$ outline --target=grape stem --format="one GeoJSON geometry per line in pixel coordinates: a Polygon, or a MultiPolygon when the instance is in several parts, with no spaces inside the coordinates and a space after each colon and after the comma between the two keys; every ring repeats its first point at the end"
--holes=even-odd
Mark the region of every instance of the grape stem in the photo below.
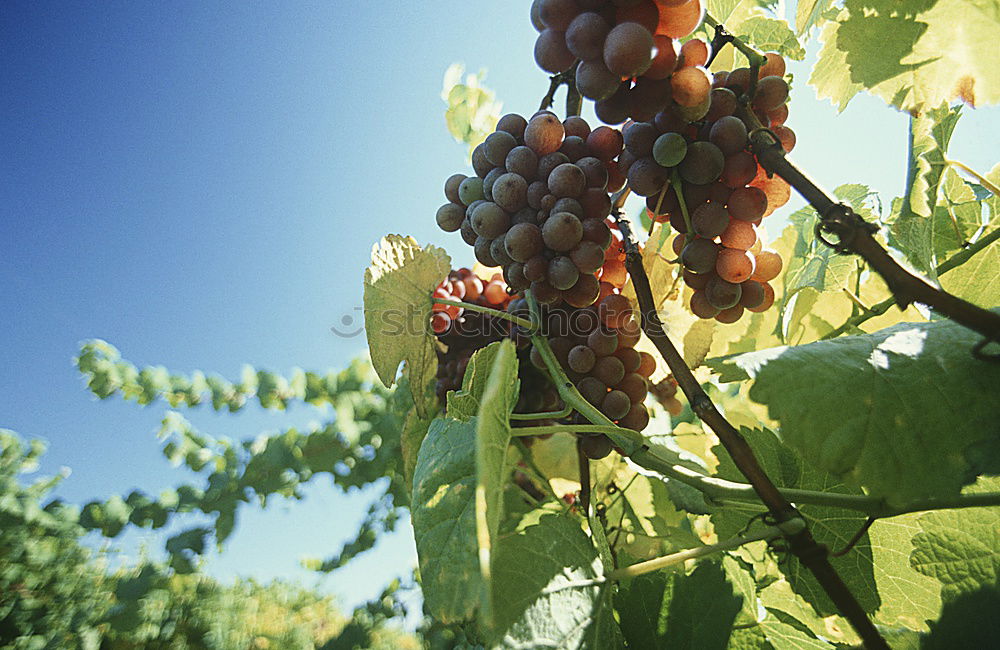
{"type": "Polygon", "coordinates": [[[682,181],[676,169],[672,172],[672,175],[670,183],[677,196],[681,211],[688,233],[694,234],[692,224],[683,194],[682,181]]]}
{"type": "Polygon", "coordinates": [[[685,550],[634,564],[611,571],[604,576],[588,580],[575,581],[563,583],[543,591],[543,596],[567,589],[588,587],[635,577],[715,554],[732,550],[756,541],[776,539],[783,534],[782,530],[773,526],[767,526],[758,531],[713,544],[685,550]]]}
{"type": "Polygon", "coordinates": [[[530,332],[534,326],[531,321],[507,312],[472,303],[432,297],[434,304],[440,304],[460,307],[465,309],[490,315],[506,320],[526,329],[530,332]]]}
{"type": "Polygon", "coordinates": [[[986,178],[965,164],[959,161],[949,159],[945,159],[945,163],[958,169],[973,177],[986,189],[995,196],[1000,196],[1000,189],[994,184],[986,178]]]}
{"type": "MultiPolygon", "coordinates": [[[[626,249],[626,267],[630,275],[639,305],[643,332],[653,342],[686,396],[693,411],[713,430],[739,470],[746,478],[778,526],[801,517],[797,510],[775,485],[759,464],[752,449],[737,429],[720,413],[663,329],[635,237],[626,219],[617,219],[619,227],[623,235],[626,249]]],[[[807,527],[797,532],[786,536],[791,550],[811,572],[839,610],[851,623],[868,648],[889,649],[887,644],[856,599],[829,561],[829,550],[818,544],[807,527]]]]}
{"type": "Polygon", "coordinates": [[[530,427],[519,427],[511,431],[512,437],[521,437],[563,433],[620,434],[626,435],[631,434],[632,439],[637,440],[641,437],[641,433],[614,425],[610,426],[590,424],[556,424],[530,427]]]}
{"type": "Polygon", "coordinates": [[[562,410],[558,411],[531,413],[513,413],[509,416],[512,421],[527,421],[551,419],[560,419],[569,416],[572,412],[572,408],[567,407],[562,410]]]}
{"type": "Polygon", "coordinates": [[[553,106],[556,92],[560,86],[565,84],[567,86],[566,109],[567,116],[578,115],[581,113],[582,105],[582,98],[576,86],[575,80],[576,72],[579,62],[577,61],[568,69],[550,77],[550,85],[546,94],[540,102],[539,111],[547,110],[553,106]]]}

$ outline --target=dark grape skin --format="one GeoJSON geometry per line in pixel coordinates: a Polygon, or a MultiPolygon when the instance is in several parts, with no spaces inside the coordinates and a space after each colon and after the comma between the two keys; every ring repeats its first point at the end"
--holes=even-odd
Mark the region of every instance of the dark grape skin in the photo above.
{"type": "Polygon", "coordinates": [[[563,122],[564,129],[567,137],[574,136],[581,138],[585,141],[591,131],[590,127],[585,119],[577,115],[569,115],[563,122]]]}
{"type": "Polygon", "coordinates": [[[516,138],[512,135],[504,131],[496,131],[487,136],[484,142],[484,153],[488,161],[492,164],[499,167],[503,165],[510,150],[518,145],[516,138]]]}
{"type": "Polygon", "coordinates": [[[527,183],[523,177],[515,173],[508,172],[499,176],[494,183],[491,190],[494,202],[508,212],[514,213],[527,205],[527,183]]]}
{"type": "Polygon", "coordinates": [[[460,233],[462,238],[465,243],[471,246],[475,245],[478,236],[471,224],[471,221],[467,216],[463,221],[460,227],[460,233]]]}
{"type": "Polygon", "coordinates": [[[640,403],[644,400],[648,390],[648,385],[646,379],[633,371],[625,375],[623,379],[615,388],[625,393],[632,404],[640,403]]]}
{"type": "Polygon", "coordinates": [[[720,235],[729,224],[730,218],[726,209],[722,204],[711,202],[700,204],[691,215],[692,226],[696,234],[708,239],[712,239],[720,235]]]}
{"type": "Polygon", "coordinates": [[[748,309],[753,309],[758,307],[764,302],[766,295],[763,283],[752,280],[747,280],[741,284],[741,296],[739,300],[739,304],[748,309]]]}
{"type": "Polygon", "coordinates": [[[647,123],[668,106],[671,94],[670,83],[669,79],[655,80],[643,76],[638,78],[629,93],[629,107],[632,118],[640,123],[647,123]]]}
{"type": "Polygon", "coordinates": [[[580,380],[577,384],[577,388],[579,391],[588,402],[596,406],[600,405],[608,391],[607,386],[596,378],[589,376],[580,380]]]}
{"type": "Polygon", "coordinates": [[[491,250],[492,240],[481,236],[478,237],[474,246],[474,251],[476,259],[485,266],[492,267],[498,266],[497,262],[492,256],[490,250],[491,250]]]}
{"type": "Polygon", "coordinates": [[[460,184],[468,177],[461,173],[450,176],[445,182],[444,191],[446,197],[450,202],[458,204],[462,203],[458,192],[460,184]]]}
{"type": "Polygon", "coordinates": [[[525,129],[527,125],[527,120],[521,115],[514,113],[510,113],[501,117],[496,126],[496,131],[502,131],[511,134],[516,140],[521,141],[523,138],[525,129]]]}
{"type": "Polygon", "coordinates": [[[630,167],[627,174],[629,185],[635,193],[641,196],[648,196],[658,193],[669,180],[670,173],[668,169],[661,166],[651,157],[637,159],[630,167]]]}
{"type": "Polygon", "coordinates": [[[554,74],[559,73],[569,68],[576,59],[566,46],[563,32],[550,29],[546,29],[537,36],[534,48],[534,57],[537,64],[543,70],[554,74]]]}
{"type": "Polygon", "coordinates": [[[582,224],[576,216],[567,212],[559,212],[551,215],[545,222],[542,227],[543,240],[548,248],[559,252],[572,250],[581,241],[583,234],[582,224]]]}
{"type": "Polygon", "coordinates": [[[597,300],[600,294],[600,284],[595,275],[586,273],[581,273],[575,285],[564,292],[564,300],[573,307],[582,308],[588,307],[594,304],[597,300]]]}
{"type": "Polygon", "coordinates": [[[652,156],[653,144],[660,135],[658,129],[652,124],[648,122],[635,122],[624,131],[624,145],[627,150],[638,158],[648,157],[652,156]]]}
{"type": "Polygon", "coordinates": [[[521,223],[513,225],[505,236],[505,245],[509,256],[513,259],[520,262],[527,262],[542,252],[543,244],[541,230],[535,224],[521,223]]]}
{"type": "Polygon", "coordinates": [[[602,267],[604,263],[604,250],[600,245],[595,242],[584,239],[570,253],[570,257],[581,273],[594,273],[602,267]]]}
{"type": "Polygon", "coordinates": [[[613,355],[622,362],[626,373],[631,373],[638,369],[641,359],[639,352],[633,348],[625,347],[620,347],[613,355]]]}
{"type": "Polygon", "coordinates": [[[492,241],[490,251],[491,257],[501,266],[506,267],[515,261],[507,254],[504,237],[500,236],[492,241]]]}
{"type": "Polygon", "coordinates": [[[754,221],[762,217],[767,208],[767,196],[764,191],[756,187],[742,187],[734,190],[730,196],[727,207],[731,217],[745,221],[754,221]]]}
{"type": "Polygon", "coordinates": [[[706,122],[712,123],[726,116],[731,116],[734,112],[738,103],[738,99],[733,91],[727,88],[714,88],[711,92],[710,105],[709,111],[705,117],[706,122]]]}
{"type": "Polygon", "coordinates": [[[587,156],[576,161],[576,165],[583,171],[587,181],[587,187],[591,188],[595,188],[603,190],[606,186],[608,181],[608,173],[607,168],[604,163],[597,158],[592,156],[587,156]]]}
{"type": "Polygon", "coordinates": [[[708,239],[700,238],[695,238],[686,244],[681,253],[681,261],[685,268],[695,273],[701,274],[710,272],[714,270],[719,249],[718,245],[708,239]]]}
{"type": "Polygon", "coordinates": [[[625,416],[631,407],[631,401],[625,392],[618,390],[611,390],[604,398],[600,407],[602,413],[612,420],[617,420],[625,416]]]}
{"type": "Polygon", "coordinates": [[[648,426],[650,418],[647,408],[641,403],[635,403],[626,415],[619,420],[619,426],[636,431],[642,431],[648,426]]]}
{"type": "Polygon", "coordinates": [[[606,250],[610,246],[613,236],[609,226],[601,219],[586,219],[582,222],[583,236],[588,240],[596,243],[606,250]]]}
{"type": "Polygon", "coordinates": [[[495,167],[489,172],[483,180],[483,192],[484,196],[487,201],[493,201],[492,190],[494,183],[495,185],[496,180],[506,173],[506,170],[501,167],[495,167]]]}
{"type": "Polygon", "coordinates": [[[569,163],[569,158],[562,152],[555,151],[539,158],[536,174],[536,178],[542,181],[546,182],[554,169],[563,164],[569,163]]]}
{"type": "Polygon", "coordinates": [[[548,261],[544,256],[536,255],[525,262],[524,272],[526,278],[533,282],[545,280],[547,275],[548,261]]]}
{"type": "Polygon", "coordinates": [[[502,166],[509,171],[519,175],[526,179],[534,179],[538,166],[538,156],[529,148],[523,145],[519,145],[511,150],[507,155],[502,166]]]}
{"type": "Polygon", "coordinates": [[[744,149],[747,143],[747,128],[739,118],[730,115],[719,118],[711,127],[709,138],[710,142],[714,144],[727,156],[744,149]]]}
{"type": "Polygon", "coordinates": [[[570,289],[577,281],[579,277],[579,271],[574,263],[569,257],[563,256],[556,256],[549,263],[547,275],[549,281],[554,288],[562,290],[570,289]]]}
{"type": "Polygon", "coordinates": [[[551,213],[568,212],[576,216],[580,219],[583,219],[584,212],[582,204],[577,199],[569,197],[564,197],[556,200],[551,209],[551,213]]]}
{"type": "Polygon", "coordinates": [[[613,445],[610,439],[606,436],[602,434],[596,435],[585,435],[580,438],[580,449],[585,456],[591,460],[599,460],[608,456],[613,449],[613,445]]]}
{"type": "Polygon", "coordinates": [[[591,375],[607,385],[617,385],[624,377],[625,373],[624,366],[620,360],[613,356],[602,356],[596,361],[594,367],[591,371],[591,375]]]}
{"type": "Polygon", "coordinates": [[[583,216],[585,220],[602,220],[610,215],[612,210],[611,198],[604,189],[593,188],[589,188],[581,195],[579,199],[583,209],[583,216]]]}
{"type": "Polygon", "coordinates": [[[565,31],[579,12],[580,10],[575,0],[542,0],[539,4],[538,13],[539,19],[542,24],[549,28],[561,31],[565,31]]]}
{"type": "Polygon", "coordinates": [[[436,222],[439,227],[446,232],[454,232],[460,229],[462,223],[465,217],[465,207],[454,203],[446,203],[439,208],[436,214],[436,222]]]}
{"type": "Polygon", "coordinates": [[[705,296],[710,304],[717,309],[722,310],[730,308],[739,303],[742,294],[741,285],[728,282],[714,275],[708,282],[705,289],[705,296]]]}
{"type": "Polygon", "coordinates": [[[788,96],[789,88],[787,82],[781,77],[772,75],[761,78],[757,83],[754,97],[752,103],[753,108],[765,111],[770,111],[776,109],[784,103],[788,96]]]}
{"type": "Polygon", "coordinates": [[[617,333],[600,327],[590,332],[587,338],[587,345],[594,350],[595,354],[600,357],[612,355],[617,349],[619,344],[619,339],[617,333]]]}
{"type": "Polygon", "coordinates": [[[575,197],[580,195],[587,186],[587,180],[583,170],[576,165],[568,162],[560,165],[551,171],[548,178],[548,187],[553,194],[558,197],[575,197]]]}
{"type": "Polygon", "coordinates": [[[592,12],[585,12],[576,16],[566,29],[565,38],[567,46],[571,53],[582,61],[602,61],[605,40],[612,27],[600,14],[592,12]]]}
{"type": "Polygon", "coordinates": [[[588,373],[593,367],[596,361],[596,356],[593,351],[588,346],[582,345],[578,345],[570,350],[568,357],[568,366],[574,371],[583,374],[588,373]]]}
{"type": "Polygon", "coordinates": [[[600,160],[607,162],[613,159],[622,151],[624,144],[622,134],[617,130],[607,126],[601,126],[591,131],[586,140],[592,154],[600,160]]]}
{"type": "Polygon", "coordinates": [[[630,82],[624,82],[619,85],[618,89],[614,94],[607,98],[596,102],[594,106],[595,113],[601,121],[607,124],[619,124],[625,121],[629,116],[630,103],[628,99],[628,95],[630,88],[630,82]]]}
{"type": "Polygon", "coordinates": [[[603,53],[604,61],[610,71],[622,78],[630,78],[638,76],[648,68],[652,60],[653,37],[649,31],[637,23],[627,22],[615,26],[608,34],[605,40],[603,53]]]}
{"type": "Polygon", "coordinates": [[[621,81],[619,77],[607,69],[602,61],[582,61],[576,69],[575,78],[577,89],[584,97],[596,101],[606,100],[612,97],[619,88],[621,81]]]}
{"type": "Polygon", "coordinates": [[[697,141],[689,145],[687,154],[678,168],[683,179],[693,184],[702,185],[711,183],[718,179],[724,167],[725,157],[722,151],[715,145],[709,142],[697,141]]]}
{"type": "Polygon", "coordinates": [[[494,203],[490,202],[484,202],[478,206],[471,216],[471,222],[474,229],[480,236],[491,239],[499,237],[505,233],[510,225],[510,220],[508,215],[501,207],[494,203]]]}
{"type": "Polygon", "coordinates": [[[485,147],[482,142],[473,149],[471,157],[473,168],[479,178],[483,178],[495,167],[485,158],[485,147]]]}

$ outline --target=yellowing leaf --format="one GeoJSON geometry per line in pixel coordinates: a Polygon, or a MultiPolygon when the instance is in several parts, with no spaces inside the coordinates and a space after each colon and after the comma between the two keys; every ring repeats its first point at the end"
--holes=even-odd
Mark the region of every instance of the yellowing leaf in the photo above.
{"type": "Polygon", "coordinates": [[[1000,71],[990,53],[995,52],[1000,25],[1000,6],[993,0],[847,0],[838,17],[825,25],[820,40],[824,43],[810,79],[820,98],[830,98],[841,111],[858,91],[866,90],[902,110],[916,112],[957,100],[975,106],[1000,103],[1000,71]]]}
{"type": "Polygon", "coordinates": [[[423,389],[434,377],[436,370],[435,342],[430,327],[431,293],[450,270],[450,259],[443,250],[432,246],[422,249],[413,238],[396,235],[389,235],[373,248],[372,261],[365,274],[363,298],[366,330],[373,366],[381,381],[388,387],[394,383],[399,363],[408,361],[411,390],[418,413],[423,417],[427,416],[432,408],[423,389]]]}

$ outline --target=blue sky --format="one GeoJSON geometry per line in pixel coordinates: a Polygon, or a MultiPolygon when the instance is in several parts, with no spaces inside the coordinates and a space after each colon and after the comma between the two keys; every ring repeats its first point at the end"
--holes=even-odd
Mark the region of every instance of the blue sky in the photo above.
{"type": "MultiPolygon", "coordinates": [[[[534,65],[527,2],[281,3],[6,2],[0,9],[0,267],[0,426],[49,441],[43,472],[73,468],[59,494],[77,503],[139,488],[155,493],[187,478],[163,459],[153,434],[166,408],[97,401],[86,392],[70,361],[83,339],[105,338],[137,365],[162,364],[175,371],[202,369],[236,379],[243,363],[286,373],[295,366],[318,371],[339,367],[364,350],[364,338],[335,339],[329,325],[359,314],[363,273],[373,241],[395,231],[449,248],[457,267],[474,259],[457,235],[438,231],[433,219],[446,177],[465,168],[465,150],[447,134],[439,92],[444,71],[454,61],[489,70],[486,81],[509,111],[531,114],[547,88],[547,76],[534,65]]],[[[906,119],[877,100],[859,96],[839,118],[828,102],[816,102],[805,64],[790,64],[795,80],[789,123],[799,135],[793,158],[829,189],[843,182],[865,182],[889,199],[901,193],[905,177],[906,119]]],[[[296,566],[299,555],[330,556],[351,533],[368,503],[362,495],[340,496],[321,478],[302,502],[275,502],[264,512],[246,510],[223,554],[211,556],[206,570],[218,576],[297,576],[312,584],[317,578],[296,566]]],[[[405,527],[368,557],[321,582],[350,606],[374,595],[394,575],[407,572],[415,559],[411,532],[405,527]]],[[[203,432],[240,438],[324,418],[324,413],[300,406],[282,414],[252,408],[234,417],[200,410],[184,412],[203,432]]],[[[996,161],[995,108],[963,118],[955,135],[952,155],[985,173],[996,161]]],[[[129,535],[129,549],[145,540],[159,551],[160,537],[146,533],[129,535]]],[[[803,205],[796,196],[777,217],[803,205]]]]}

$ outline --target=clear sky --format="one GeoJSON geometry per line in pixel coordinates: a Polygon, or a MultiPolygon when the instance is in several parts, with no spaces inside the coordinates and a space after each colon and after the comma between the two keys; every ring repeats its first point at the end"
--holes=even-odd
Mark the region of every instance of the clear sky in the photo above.
{"type": "MultiPolygon", "coordinates": [[[[447,175],[465,170],[465,150],[445,130],[440,92],[443,72],[454,61],[489,70],[486,81],[509,111],[531,114],[547,88],[547,77],[533,63],[528,2],[447,1],[391,3],[26,2],[7,0],[0,5],[0,372],[0,426],[50,443],[42,472],[73,469],[58,494],[76,503],[139,489],[155,493],[190,477],[166,463],[153,436],[166,407],[139,407],[116,400],[98,402],[86,392],[70,361],[83,339],[105,338],[137,365],[162,364],[179,373],[199,369],[237,379],[243,363],[285,373],[295,367],[318,371],[340,367],[365,349],[364,337],[334,338],[329,327],[346,315],[359,320],[363,275],[372,243],[389,231],[448,247],[458,267],[474,259],[459,237],[437,231],[434,216],[447,175]]],[[[845,182],[865,182],[888,199],[901,193],[905,177],[906,118],[869,97],[857,97],[843,116],[814,98],[805,64],[791,64],[795,79],[789,124],[799,134],[794,158],[828,189],[845,182]]],[[[352,534],[368,503],[363,495],[338,496],[325,478],[318,479],[303,502],[275,502],[265,513],[246,508],[224,553],[210,557],[206,570],[218,576],[297,576],[311,583],[314,575],[296,567],[299,555],[329,556],[352,534]]],[[[411,531],[406,527],[365,558],[330,576],[321,586],[342,596],[348,607],[374,595],[392,576],[407,572],[415,560],[411,531]]],[[[241,439],[323,418],[323,413],[302,405],[286,413],[251,408],[237,416],[196,410],[184,412],[204,432],[241,439]]],[[[964,119],[957,128],[952,155],[985,172],[996,162],[995,108],[964,119]]],[[[128,536],[130,548],[143,539],[159,551],[162,537],[145,533],[128,536]]],[[[803,204],[796,197],[774,220],[803,204]]]]}

